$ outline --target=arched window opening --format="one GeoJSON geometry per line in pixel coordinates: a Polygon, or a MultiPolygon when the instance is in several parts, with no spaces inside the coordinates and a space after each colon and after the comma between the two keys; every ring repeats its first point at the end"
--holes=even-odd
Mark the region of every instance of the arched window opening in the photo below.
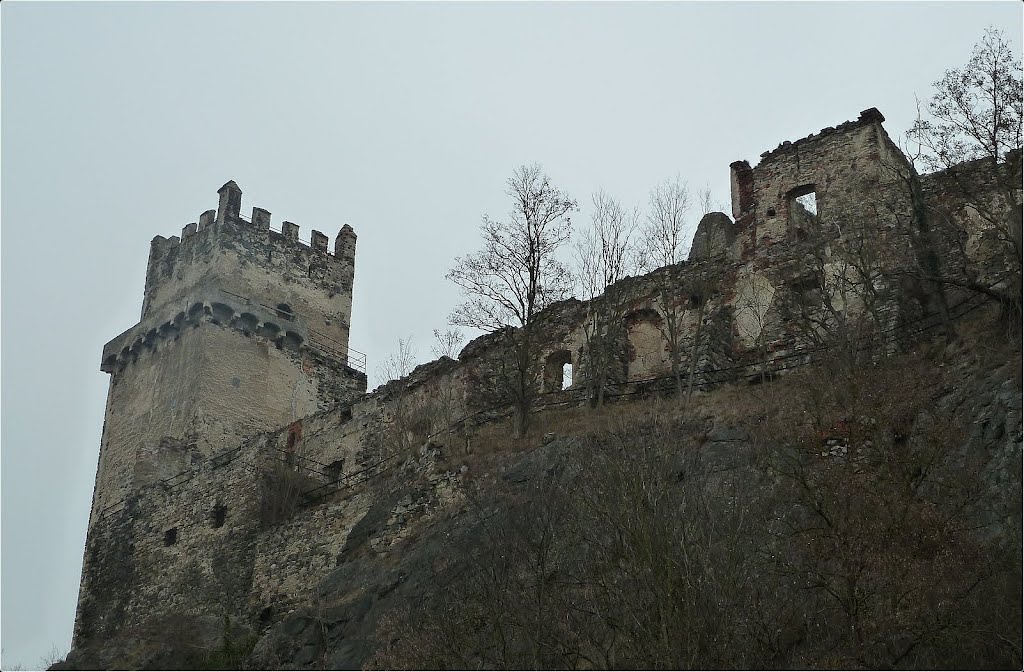
{"type": "Polygon", "coordinates": [[[568,350],[559,350],[549,355],[545,363],[543,381],[544,392],[557,392],[568,388],[572,382],[572,368],[571,355],[568,350]]]}

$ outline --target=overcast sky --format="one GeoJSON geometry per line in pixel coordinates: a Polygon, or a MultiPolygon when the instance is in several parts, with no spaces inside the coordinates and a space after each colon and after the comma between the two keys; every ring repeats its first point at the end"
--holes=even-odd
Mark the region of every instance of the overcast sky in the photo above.
{"type": "Polygon", "coordinates": [[[444,277],[454,257],[476,249],[481,215],[508,212],[504,181],[517,165],[535,161],[584,206],[578,223],[586,221],[590,194],[600,186],[628,205],[644,205],[651,185],[677,173],[694,188],[708,184],[727,208],[729,163],[740,158],[756,164],[760,152],[879,107],[894,138],[907,128],[915,112],[915,93],[925,99],[945,69],[963,64],[987,25],[1003,28],[1019,53],[1023,10],[1020,2],[884,3],[437,4],[82,2],[5,2],[0,6],[2,75],[0,284],[2,313],[2,664],[33,667],[52,647],[69,648],[108,378],[99,368],[102,344],[138,322],[149,242],[156,235],[171,236],[217,202],[216,190],[231,178],[243,189],[243,214],[256,205],[272,211],[275,228],[284,219],[333,235],[347,222],[358,238],[351,346],[368,354],[372,388],[377,364],[410,334],[421,362],[430,358],[431,330],[441,328],[460,295],[444,277]]]}

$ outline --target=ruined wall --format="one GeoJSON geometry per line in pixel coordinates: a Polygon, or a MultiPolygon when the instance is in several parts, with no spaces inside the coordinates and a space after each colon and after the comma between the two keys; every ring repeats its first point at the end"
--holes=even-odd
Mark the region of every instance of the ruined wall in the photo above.
{"type": "Polygon", "coordinates": [[[234,454],[215,461],[198,462],[189,472],[167,483],[158,482],[140,489],[131,497],[98,516],[89,529],[75,627],[75,645],[160,622],[165,616],[208,612],[240,614],[250,585],[254,539],[260,529],[261,484],[260,473],[266,470],[268,454],[258,448],[264,437],[256,437],[234,454]]]}
{"type": "Polygon", "coordinates": [[[1007,269],[1015,269],[1019,276],[1020,258],[1022,186],[1021,151],[1017,150],[1009,154],[1002,163],[996,164],[988,158],[972,161],[921,178],[922,194],[930,214],[935,237],[948,253],[942,256],[944,274],[962,281],[973,281],[1007,290],[1012,280],[1006,277],[1007,269]]]}
{"type": "Polygon", "coordinates": [[[235,448],[220,453],[168,481],[150,484],[99,517],[91,528],[86,550],[75,632],[76,647],[116,635],[173,638],[192,617],[214,614],[217,623],[224,614],[238,622],[254,624],[279,615],[298,603],[315,604],[318,584],[340,563],[361,552],[358,547],[372,534],[372,545],[399,543],[407,532],[405,515],[431,515],[458,497],[455,473],[434,473],[415,498],[382,493],[386,478],[367,483],[366,474],[381,474],[376,455],[349,448],[336,440],[362,427],[360,418],[334,409],[251,438],[235,448]],[[338,458],[345,465],[334,472],[316,460],[338,458]]]}
{"type": "Polygon", "coordinates": [[[919,250],[914,248],[912,196],[906,177],[912,168],[882,128],[883,115],[872,107],[857,119],[764,152],[756,168],[744,162],[732,163],[733,205],[739,231],[730,254],[740,264],[726,297],[733,314],[738,359],[776,355],[820,347],[823,342],[837,339],[851,341],[890,331],[920,316],[922,310],[908,304],[901,279],[918,268],[919,250]]]}
{"type": "Polygon", "coordinates": [[[861,202],[869,195],[875,195],[888,179],[883,162],[891,158],[894,147],[881,125],[884,118],[875,108],[863,111],[857,120],[823,130],[795,142],[784,141],[774,150],[762,153],[760,163],[752,169],[743,161],[732,165],[732,181],[734,185],[734,209],[740,234],[735,244],[734,256],[739,259],[750,259],[761,249],[808,234],[806,218],[794,202],[799,197],[814,193],[819,219],[830,211],[843,210],[861,202]]]}

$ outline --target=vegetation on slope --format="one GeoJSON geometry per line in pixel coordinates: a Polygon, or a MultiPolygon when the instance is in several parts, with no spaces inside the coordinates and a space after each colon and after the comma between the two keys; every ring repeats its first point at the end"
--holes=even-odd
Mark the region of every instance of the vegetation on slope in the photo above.
{"type": "Polygon", "coordinates": [[[468,488],[473,532],[452,538],[417,604],[394,612],[377,630],[379,649],[372,663],[383,668],[666,668],[980,668],[1021,666],[1020,451],[1020,411],[1019,347],[989,351],[961,343],[870,363],[833,360],[767,385],[726,390],[686,409],[662,401],[604,414],[595,426],[579,425],[572,440],[560,440],[525,454],[498,478],[480,478],[468,488]]]}

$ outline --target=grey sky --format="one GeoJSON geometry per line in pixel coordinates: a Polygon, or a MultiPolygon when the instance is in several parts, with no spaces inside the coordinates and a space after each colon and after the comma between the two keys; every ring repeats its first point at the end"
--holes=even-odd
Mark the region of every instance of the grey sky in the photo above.
{"type": "Polygon", "coordinates": [[[988,24],[1003,28],[1019,52],[1022,21],[1021,3],[713,3],[599,4],[97,3],[3,2],[0,11],[2,286],[2,663],[35,666],[53,645],[69,646],[108,378],[98,370],[102,344],[138,321],[149,242],[156,234],[171,236],[216,204],[216,189],[231,178],[243,189],[243,214],[256,204],[272,211],[275,228],[284,219],[333,235],[347,221],[359,234],[351,344],[368,354],[370,374],[401,337],[413,335],[420,362],[428,360],[432,328],[442,328],[460,296],[444,276],[454,257],[476,249],[481,214],[505,214],[504,182],[516,165],[539,160],[557,185],[581,201],[585,222],[590,193],[600,186],[625,203],[643,205],[651,185],[677,173],[693,187],[710,184],[720,202],[728,204],[728,163],[741,158],[755,163],[760,152],[879,107],[894,138],[905,130],[914,116],[914,93],[926,98],[945,69],[963,64],[988,24]]]}

